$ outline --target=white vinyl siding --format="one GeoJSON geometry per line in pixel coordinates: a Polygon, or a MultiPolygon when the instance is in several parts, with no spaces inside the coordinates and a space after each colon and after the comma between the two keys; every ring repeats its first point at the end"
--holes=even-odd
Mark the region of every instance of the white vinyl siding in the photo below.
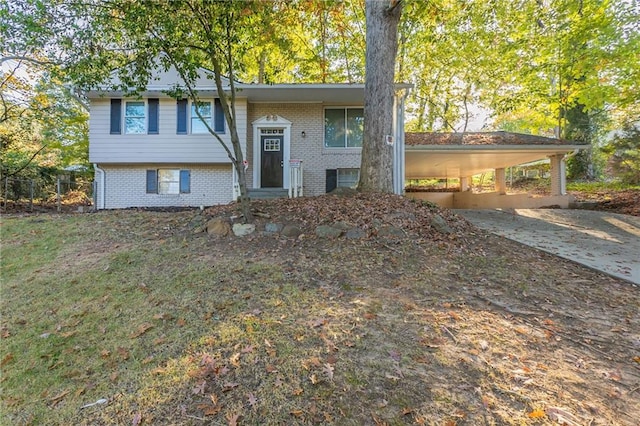
{"type": "MultiPolygon", "coordinates": [[[[151,135],[110,135],[110,99],[106,98],[91,99],[90,138],[89,158],[92,163],[115,164],[155,163],[159,164],[174,163],[230,163],[228,156],[219,142],[210,134],[202,134],[176,135],[177,118],[176,113],[176,100],[171,98],[160,98],[158,117],[159,134],[151,135]]],[[[237,99],[236,104],[238,137],[243,144],[242,149],[246,156],[247,124],[247,106],[246,99],[237,99]]],[[[230,146],[230,131],[220,135],[225,142],[230,146]]]]}

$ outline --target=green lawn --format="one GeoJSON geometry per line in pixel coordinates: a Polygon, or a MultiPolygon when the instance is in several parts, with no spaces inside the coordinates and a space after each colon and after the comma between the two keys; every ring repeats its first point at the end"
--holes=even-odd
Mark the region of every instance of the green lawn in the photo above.
{"type": "Polygon", "coordinates": [[[1,220],[2,239],[1,336],[1,424],[355,424],[553,424],[550,407],[566,407],[584,421],[584,400],[599,410],[599,417],[613,424],[631,424],[635,414],[632,392],[612,399],[607,394],[616,386],[624,392],[635,368],[628,335],[637,330],[638,292],[621,282],[477,231],[431,240],[429,234],[389,240],[320,240],[311,236],[293,240],[258,234],[244,239],[229,237],[217,240],[192,231],[197,212],[174,213],[115,211],[77,215],[4,216],[1,220]],[[593,349],[580,340],[585,328],[600,345],[593,349]],[[617,370],[624,377],[616,382],[596,372],[617,370]],[[575,371],[575,356],[594,368],[575,371]],[[608,335],[620,320],[627,331],[608,335]],[[598,320],[585,316],[585,303],[598,320]],[[81,408],[103,398],[107,403],[81,408]]]}

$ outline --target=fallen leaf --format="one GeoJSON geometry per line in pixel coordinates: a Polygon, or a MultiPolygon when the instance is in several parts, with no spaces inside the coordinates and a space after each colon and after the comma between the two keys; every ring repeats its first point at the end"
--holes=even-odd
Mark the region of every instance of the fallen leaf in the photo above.
{"type": "Polygon", "coordinates": [[[15,358],[13,354],[14,353],[7,353],[3,358],[1,362],[0,360],[0,367],[3,367],[10,362],[15,358]]]}
{"type": "Polygon", "coordinates": [[[333,380],[334,372],[334,368],[331,364],[327,363],[324,366],[323,371],[327,376],[327,377],[330,381],[333,380]]]}
{"type": "Polygon", "coordinates": [[[197,407],[203,410],[203,415],[208,416],[213,416],[217,414],[221,411],[222,407],[220,406],[203,405],[205,404],[199,406],[197,407]]]}
{"type": "Polygon", "coordinates": [[[248,404],[252,407],[254,407],[257,403],[258,402],[257,398],[253,393],[249,393],[248,397],[248,404]]]}
{"type": "Polygon", "coordinates": [[[142,415],[139,412],[135,414],[132,421],[132,426],[137,426],[141,423],[142,419],[142,415]]]}
{"type": "Polygon", "coordinates": [[[240,367],[240,358],[241,354],[239,352],[232,355],[229,360],[231,364],[235,367],[240,367]]]}
{"type": "Polygon", "coordinates": [[[296,417],[299,417],[303,415],[305,413],[301,410],[298,409],[290,411],[290,414],[296,417]]]}
{"type": "Polygon", "coordinates": [[[149,323],[145,323],[141,325],[130,335],[130,338],[135,338],[139,337],[144,334],[153,327],[153,325],[149,323]]]}
{"type": "Polygon", "coordinates": [[[119,348],[118,346],[117,351],[121,359],[124,361],[128,360],[130,356],[129,352],[126,348],[120,347],[119,348]]]}
{"type": "Polygon", "coordinates": [[[315,385],[316,384],[318,383],[318,379],[316,375],[317,374],[312,374],[309,379],[310,379],[311,383],[315,385]]]}
{"type": "Polygon", "coordinates": [[[59,394],[55,396],[50,399],[50,403],[52,406],[57,404],[63,399],[70,393],[70,390],[66,390],[59,393],[59,394]]]}
{"type": "Polygon", "coordinates": [[[186,320],[183,318],[179,318],[176,323],[178,325],[176,326],[182,327],[186,325],[186,320]]]}
{"type": "Polygon", "coordinates": [[[223,390],[224,392],[228,392],[239,386],[239,384],[234,382],[225,382],[223,386],[223,390]]]}
{"type": "Polygon", "coordinates": [[[301,388],[297,388],[293,390],[293,394],[296,396],[298,396],[302,394],[303,393],[303,389],[301,388]]]}
{"type": "Polygon", "coordinates": [[[548,407],[545,411],[551,420],[553,420],[560,424],[570,426],[580,426],[581,424],[579,420],[575,416],[564,409],[556,407],[548,407]]]}
{"type": "Polygon", "coordinates": [[[236,413],[232,414],[230,413],[226,415],[226,418],[228,422],[229,426],[237,426],[239,418],[240,418],[240,414],[236,413]]]}
{"type": "Polygon", "coordinates": [[[545,416],[546,415],[544,410],[538,408],[527,414],[528,417],[531,418],[541,418],[545,416]]]}
{"type": "Polygon", "coordinates": [[[457,321],[461,320],[461,319],[460,315],[453,311],[449,311],[448,314],[451,318],[457,321]]]}
{"type": "Polygon", "coordinates": [[[101,357],[104,359],[109,358],[111,354],[111,352],[110,351],[105,349],[101,351],[101,357]]]}
{"type": "Polygon", "coordinates": [[[267,368],[265,368],[268,373],[274,373],[278,371],[275,366],[274,366],[270,364],[265,367],[267,368]]]}
{"type": "Polygon", "coordinates": [[[77,333],[77,331],[71,331],[63,333],[60,336],[64,338],[66,338],[71,337],[77,333]]]}
{"type": "Polygon", "coordinates": [[[203,380],[195,386],[194,387],[192,390],[192,393],[196,395],[200,394],[204,394],[206,385],[206,382],[207,381],[203,380]]]}
{"type": "Polygon", "coordinates": [[[372,320],[376,318],[376,314],[374,313],[370,313],[368,312],[364,314],[363,317],[368,320],[372,320]]]}

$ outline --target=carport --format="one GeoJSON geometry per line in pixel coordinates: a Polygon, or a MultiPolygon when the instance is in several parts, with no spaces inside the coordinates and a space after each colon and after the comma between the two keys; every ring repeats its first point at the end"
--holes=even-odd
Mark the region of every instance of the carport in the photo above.
{"type": "Polygon", "coordinates": [[[429,200],[449,208],[533,208],[551,205],[567,207],[572,200],[566,193],[566,180],[565,157],[581,149],[585,149],[587,145],[559,139],[500,131],[496,132],[452,133],[405,133],[405,179],[460,178],[460,192],[431,193],[427,192],[408,193],[409,196],[429,200]],[[537,197],[527,194],[506,195],[506,168],[546,159],[550,159],[551,195],[546,197],[537,197]],[[495,171],[495,192],[474,195],[470,190],[471,177],[489,171],[495,171]]]}

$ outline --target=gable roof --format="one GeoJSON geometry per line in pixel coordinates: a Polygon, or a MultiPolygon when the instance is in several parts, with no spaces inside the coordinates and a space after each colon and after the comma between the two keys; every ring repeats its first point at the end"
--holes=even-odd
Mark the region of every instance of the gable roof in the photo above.
{"type": "Polygon", "coordinates": [[[502,131],[494,132],[477,132],[455,133],[406,133],[405,138],[405,145],[413,146],[426,145],[447,146],[445,145],[462,146],[469,145],[488,146],[492,145],[503,146],[521,146],[526,145],[530,146],[547,145],[579,145],[586,144],[586,142],[569,141],[560,139],[544,137],[535,135],[515,133],[502,131]]]}

